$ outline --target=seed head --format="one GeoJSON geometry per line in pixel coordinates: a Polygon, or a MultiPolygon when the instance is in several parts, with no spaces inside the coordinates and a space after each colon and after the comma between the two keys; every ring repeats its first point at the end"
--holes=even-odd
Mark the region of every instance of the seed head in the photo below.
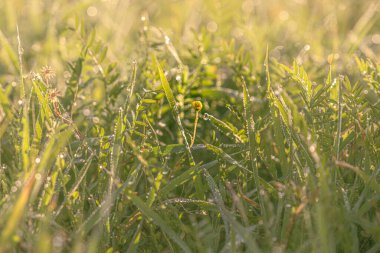
{"type": "Polygon", "coordinates": [[[54,69],[50,66],[46,66],[42,67],[41,71],[41,75],[45,82],[47,83],[55,77],[55,73],[54,69]]]}
{"type": "Polygon", "coordinates": [[[60,92],[56,89],[50,89],[48,92],[49,99],[53,102],[58,100],[58,97],[60,97],[60,92]]]}

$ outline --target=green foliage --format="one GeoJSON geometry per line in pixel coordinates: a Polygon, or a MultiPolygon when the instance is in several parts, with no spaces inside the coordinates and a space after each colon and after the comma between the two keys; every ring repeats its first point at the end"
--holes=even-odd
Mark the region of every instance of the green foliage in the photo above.
{"type": "Polygon", "coordinates": [[[0,135],[0,252],[335,252],[379,252],[380,246],[380,91],[379,2],[370,0],[360,1],[248,1],[244,0],[164,1],[67,1],[14,0],[0,2],[0,135]],[[196,116],[198,123],[193,146],[191,142],[196,116]],[[196,112],[191,104],[199,100],[202,105],[196,112]]]}

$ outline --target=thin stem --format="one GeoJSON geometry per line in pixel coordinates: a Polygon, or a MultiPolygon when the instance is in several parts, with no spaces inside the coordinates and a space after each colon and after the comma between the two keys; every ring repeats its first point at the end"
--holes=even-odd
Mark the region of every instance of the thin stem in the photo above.
{"type": "Polygon", "coordinates": [[[194,128],[193,135],[191,141],[190,148],[193,146],[195,139],[197,127],[199,115],[199,112],[198,111],[194,112],[196,113],[195,117],[194,128]]]}

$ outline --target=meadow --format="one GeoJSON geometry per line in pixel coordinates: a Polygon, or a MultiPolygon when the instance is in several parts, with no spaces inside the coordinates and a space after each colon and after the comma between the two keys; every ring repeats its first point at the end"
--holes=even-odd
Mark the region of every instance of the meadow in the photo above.
{"type": "Polygon", "coordinates": [[[1,0],[0,9],[0,252],[163,252],[334,253],[380,253],[380,1],[376,0],[140,0],[1,0]]]}

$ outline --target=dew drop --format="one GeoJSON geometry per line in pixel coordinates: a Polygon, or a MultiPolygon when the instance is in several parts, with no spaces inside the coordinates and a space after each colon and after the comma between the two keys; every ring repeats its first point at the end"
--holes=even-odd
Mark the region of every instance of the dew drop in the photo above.
{"type": "Polygon", "coordinates": [[[100,121],[101,120],[97,117],[93,117],[92,120],[94,124],[98,124],[100,121]]]}
{"type": "Polygon", "coordinates": [[[96,7],[92,6],[90,6],[87,10],[87,15],[91,17],[93,17],[97,15],[98,13],[98,11],[96,7]]]}
{"type": "Polygon", "coordinates": [[[85,116],[89,116],[91,114],[91,110],[87,108],[83,110],[83,115],[85,116]]]}
{"type": "Polygon", "coordinates": [[[19,180],[18,179],[15,183],[16,186],[19,187],[22,185],[21,181],[19,180]]]}
{"type": "Polygon", "coordinates": [[[42,176],[40,175],[42,174],[38,173],[35,175],[35,179],[38,180],[40,180],[42,176]]]}
{"type": "Polygon", "coordinates": [[[206,28],[207,28],[208,31],[212,33],[216,32],[218,28],[218,27],[217,23],[213,21],[212,21],[208,23],[206,28]]]}
{"type": "Polygon", "coordinates": [[[165,35],[165,44],[168,44],[166,45],[170,44],[170,38],[169,37],[165,35]]]}

